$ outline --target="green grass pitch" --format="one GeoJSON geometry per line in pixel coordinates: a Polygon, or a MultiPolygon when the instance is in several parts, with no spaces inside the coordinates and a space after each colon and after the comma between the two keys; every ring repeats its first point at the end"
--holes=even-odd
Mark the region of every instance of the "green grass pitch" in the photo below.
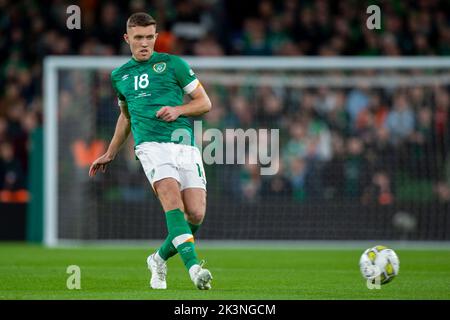
{"type": "Polygon", "coordinates": [[[163,299],[178,300],[221,299],[229,300],[242,299],[294,300],[323,299],[450,299],[450,250],[396,250],[400,259],[400,275],[390,283],[382,286],[380,290],[369,290],[359,272],[358,262],[360,255],[365,248],[360,250],[290,249],[198,248],[199,257],[207,259],[207,266],[214,275],[212,291],[199,291],[193,285],[179,257],[174,257],[168,262],[168,290],[153,290],[149,288],[149,273],[146,266],[146,258],[153,248],[87,247],[55,249],[19,244],[0,244],[0,299],[163,299]],[[81,290],[67,290],[66,281],[69,276],[66,272],[68,265],[78,265],[81,270],[81,290]]]}

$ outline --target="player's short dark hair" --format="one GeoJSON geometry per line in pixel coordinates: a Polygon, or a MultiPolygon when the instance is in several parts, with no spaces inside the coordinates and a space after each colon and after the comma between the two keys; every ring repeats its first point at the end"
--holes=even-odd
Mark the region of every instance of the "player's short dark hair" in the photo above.
{"type": "Polygon", "coordinates": [[[155,25],[156,27],[156,20],[150,15],[144,12],[133,13],[128,19],[127,22],[127,29],[132,27],[141,26],[145,27],[151,25],[155,25]]]}

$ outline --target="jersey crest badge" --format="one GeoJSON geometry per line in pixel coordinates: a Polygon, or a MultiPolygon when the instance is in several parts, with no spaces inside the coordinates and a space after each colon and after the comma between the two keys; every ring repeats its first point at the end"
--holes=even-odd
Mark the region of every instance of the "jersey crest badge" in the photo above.
{"type": "Polygon", "coordinates": [[[153,66],[153,70],[158,73],[162,73],[166,68],[166,64],[165,62],[161,62],[159,63],[155,63],[153,66]]]}

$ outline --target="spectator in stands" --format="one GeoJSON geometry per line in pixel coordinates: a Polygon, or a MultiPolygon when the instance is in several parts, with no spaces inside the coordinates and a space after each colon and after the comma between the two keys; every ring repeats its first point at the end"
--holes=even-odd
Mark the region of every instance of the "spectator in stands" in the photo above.
{"type": "Polygon", "coordinates": [[[450,54],[450,27],[442,26],[439,30],[439,37],[437,50],[437,54],[440,55],[445,56],[449,56],[450,54]]]}
{"type": "Polygon", "coordinates": [[[203,120],[204,118],[203,125],[204,130],[209,128],[213,128],[221,130],[225,128],[225,119],[226,111],[220,96],[211,89],[212,94],[209,95],[212,104],[214,104],[214,109],[204,115],[203,120]]]}
{"type": "Polygon", "coordinates": [[[345,142],[344,137],[335,131],[331,133],[332,139],[332,157],[330,161],[325,164],[322,174],[323,187],[323,195],[325,199],[331,199],[335,201],[341,201],[344,197],[344,162],[346,157],[346,153],[345,142]]]}
{"type": "Polygon", "coordinates": [[[247,55],[271,55],[272,53],[264,22],[260,19],[254,18],[247,18],[244,25],[244,29],[241,40],[240,38],[242,48],[241,50],[242,54],[247,55]]]}
{"type": "Polygon", "coordinates": [[[308,143],[307,130],[304,124],[299,121],[295,121],[290,124],[289,130],[290,136],[282,151],[282,157],[287,166],[290,167],[290,163],[296,158],[302,159],[306,159],[308,155],[308,143]]]}
{"type": "Polygon", "coordinates": [[[449,120],[450,116],[450,97],[448,91],[441,87],[437,87],[434,92],[435,98],[434,130],[436,137],[435,153],[437,154],[439,162],[442,163],[444,158],[448,155],[448,151],[450,150],[450,124],[449,120]]]}
{"type": "Polygon", "coordinates": [[[185,39],[189,41],[197,41],[203,38],[210,30],[209,19],[205,18],[211,13],[207,11],[202,10],[200,2],[196,1],[177,0],[175,3],[175,14],[173,18],[170,22],[171,27],[171,31],[178,39],[185,39]]]}
{"type": "Polygon", "coordinates": [[[261,195],[266,199],[274,199],[283,200],[292,199],[292,190],[293,192],[291,181],[287,178],[284,166],[281,161],[278,165],[278,171],[276,174],[263,177],[263,183],[261,189],[261,195]]]}
{"type": "Polygon", "coordinates": [[[281,121],[283,113],[283,103],[282,98],[277,95],[270,87],[260,87],[257,92],[257,115],[260,126],[265,127],[273,127],[278,128],[282,125],[281,121]]]}
{"type": "Polygon", "coordinates": [[[432,112],[430,107],[424,106],[417,111],[416,118],[416,124],[414,132],[409,137],[407,141],[407,145],[409,157],[408,166],[411,175],[420,178],[434,179],[437,178],[437,173],[433,164],[437,160],[434,154],[433,149],[434,141],[432,123],[432,112]]]}
{"type": "Polygon", "coordinates": [[[396,145],[405,140],[413,132],[415,123],[414,114],[410,106],[406,97],[405,93],[400,92],[395,95],[393,103],[393,108],[389,113],[387,117],[385,125],[389,132],[392,143],[396,145]]]}
{"type": "Polygon", "coordinates": [[[286,177],[280,174],[275,174],[277,175],[271,176],[265,180],[262,189],[262,195],[266,199],[274,199],[276,198],[282,200],[292,199],[292,188],[290,180],[286,177]]]}
{"type": "Polygon", "coordinates": [[[8,141],[8,122],[6,118],[1,116],[0,117],[0,144],[1,144],[8,141]]]}
{"type": "MultiPolygon", "coordinates": [[[[268,35],[268,40],[271,52],[277,55],[287,55],[292,48],[296,46],[292,39],[284,27],[283,22],[283,17],[279,16],[275,16],[270,19],[270,23],[268,27],[269,28],[268,35]]],[[[298,53],[299,51],[297,48],[296,50],[298,53]]]]}
{"type": "Polygon", "coordinates": [[[21,165],[22,169],[26,171],[27,170],[28,156],[27,144],[28,138],[28,134],[24,130],[22,126],[22,121],[26,114],[25,100],[21,99],[17,99],[16,104],[9,105],[7,109],[7,117],[9,122],[8,127],[8,132],[9,142],[12,146],[14,155],[21,165]]]}
{"type": "Polygon", "coordinates": [[[346,110],[350,116],[351,126],[354,130],[357,118],[360,112],[367,108],[369,104],[369,96],[368,89],[364,86],[360,85],[360,86],[353,89],[349,92],[346,103],[346,110]]]}
{"type": "Polygon", "coordinates": [[[308,169],[306,165],[308,163],[304,159],[300,158],[293,158],[289,165],[288,172],[287,176],[289,177],[290,183],[292,187],[292,197],[294,201],[304,202],[307,196],[307,181],[308,169]]]}
{"type": "Polygon", "coordinates": [[[212,35],[208,35],[197,41],[194,45],[193,54],[197,56],[222,56],[224,55],[224,51],[223,49],[217,41],[212,35]]]}
{"type": "Polygon", "coordinates": [[[450,203],[450,184],[449,184],[446,182],[438,182],[435,187],[434,190],[437,195],[439,201],[443,203],[450,203]]]}
{"type": "Polygon", "coordinates": [[[394,197],[391,184],[391,179],[387,173],[382,171],[376,171],[372,177],[371,183],[369,185],[364,191],[364,193],[362,196],[362,203],[366,205],[375,204],[382,206],[392,205],[394,201],[394,197]]]}
{"type": "Polygon", "coordinates": [[[322,96],[317,105],[317,109],[322,118],[326,121],[331,130],[335,130],[343,133],[344,134],[350,134],[350,118],[348,112],[346,112],[345,107],[347,97],[343,90],[335,90],[337,91],[327,92],[322,96]]]}
{"type": "Polygon", "coordinates": [[[376,167],[390,175],[393,175],[400,162],[399,157],[398,150],[391,144],[389,132],[385,127],[381,127],[376,130],[374,139],[367,146],[367,155],[370,162],[370,167],[376,167]]]}
{"type": "Polygon", "coordinates": [[[241,200],[250,203],[257,203],[261,199],[261,195],[263,182],[262,177],[260,174],[260,167],[256,164],[252,164],[251,165],[249,161],[245,164],[240,166],[241,167],[239,179],[239,196],[241,200]]]}
{"type": "Polygon", "coordinates": [[[347,143],[347,155],[343,163],[344,185],[344,196],[350,199],[359,201],[363,194],[364,188],[367,184],[369,175],[368,168],[368,164],[364,154],[364,146],[362,140],[356,137],[351,137],[347,143]]]}
{"type": "Polygon", "coordinates": [[[326,123],[321,120],[317,118],[312,118],[308,123],[308,133],[311,142],[309,146],[310,156],[317,162],[323,162],[331,160],[332,154],[331,137],[330,132],[326,123]]]}
{"type": "Polygon", "coordinates": [[[252,106],[249,102],[244,96],[240,95],[231,97],[231,104],[230,108],[232,112],[227,116],[226,122],[226,126],[232,128],[243,128],[241,129],[251,128],[254,124],[254,111],[252,106]]]}
{"type": "Polygon", "coordinates": [[[121,39],[124,33],[121,19],[122,20],[124,16],[121,16],[118,6],[112,2],[107,2],[106,4],[102,5],[101,9],[100,18],[100,24],[94,29],[95,33],[94,34],[95,38],[99,39],[102,44],[112,47],[114,53],[119,52],[122,43],[116,40],[121,39]]]}
{"type": "Polygon", "coordinates": [[[28,196],[26,190],[26,177],[21,164],[15,157],[13,147],[10,143],[5,142],[0,145],[0,202],[24,202],[28,200],[28,196]]]}

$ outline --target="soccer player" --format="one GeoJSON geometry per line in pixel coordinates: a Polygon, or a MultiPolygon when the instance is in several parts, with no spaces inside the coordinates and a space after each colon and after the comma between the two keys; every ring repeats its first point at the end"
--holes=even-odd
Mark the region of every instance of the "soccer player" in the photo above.
{"type": "Polygon", "coordinates": [[[179,253],[196,287],[202,290],[210,289],[212,277],[210,271],[202,267],[195,250],[194,235],[204,219],[206,207],[206,180],[201,156],[199,150],[195,145],[193,131],[188,117],[201,115],[211,110],[211,101],[193,71],[184,60],[177,56],[153,51],[157,36],[155,19],[145,13],[135,13],[128,18],[124,38],[131,50],[132,58],[122,66],[112,71],[111,78],[113,87],[117,93],[120,112],[114,134],[106,153],[93,162],[89,171],[91,178],[100,170],[105,172],[108,164],[113,161],[131,131],[135,141],[135,152],[154,191],[160,201],[166,217],[168,235],[161,247],[146,259],[151,275],[150,286],[155,289],[166,289],[167,259],[179,253]],[[191,97],[189,103],[183,104],[184,93],[191,97]]]}

